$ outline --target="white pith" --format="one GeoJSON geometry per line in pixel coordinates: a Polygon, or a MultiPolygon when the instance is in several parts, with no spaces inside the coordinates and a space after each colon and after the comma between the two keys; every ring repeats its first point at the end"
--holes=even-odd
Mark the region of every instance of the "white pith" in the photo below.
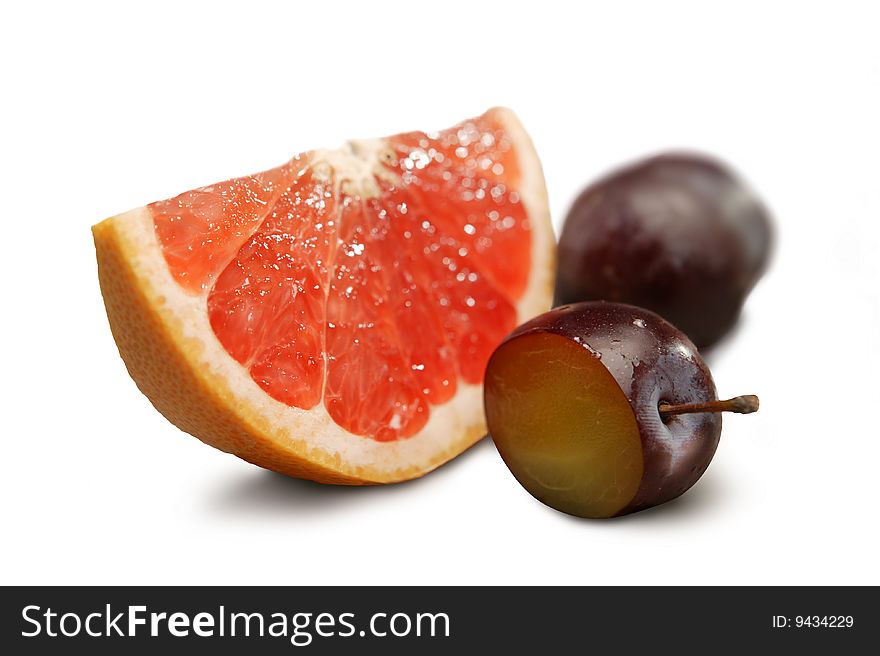
{"type": "MultiPolygon", "coordinates": [[[[119,235],[132,246],[129,252],[137,253],[133,268],[143,284],[165,302],[159,313],[171,323],[179,325],[185,337],[197,340],[203,347],[198,356],[198,366],[216,374],[225,381],[236,403],[232,411],[246,407],[278,429],[277,438],[288,440],[291,449],[306,456],[315,449],[332,458],[341,471],[356,472],[360,468],[386,472],[393,479],[393,471],[414,468],[429,470],[456,454],[446,454],[461,437],[484,423],[482,385],[469,385],[459,379],[455,396],[444,404],[431,406],[429,420],[416,436],[391,442],[380,442],[350,433],[334,422],[322,403],[308,410],[291,407],[270,397],[252,378],[248,370],[227,353],[210,326],[207,305],[208,291],[197,296],[185,292],[171,276],[155,232],[152,215],[147,208],[140,208],[117,217],[119,235]]],[[[522,180],[518,193],[529,217],[532,231],[532,267],[526,290],[517,304],[517,318],[520,323],[548,308],[553,265],[548,260],[553,239],[542,172],[527,135],[512,112],[495,109],[519,156],[522,180]]],[[[320,174],[321,166],[330,166],[345,191],[367,196],[379,193],[374,175],[393,175],[382,163],[389,150],[381,139],[351,143],[342,149],[315,151],[310,158],[314,173],[320,174]]]]}
{"type": "Polygon", "coordinates": [[[381,179],[392,184],[398,184],[400,180],[397,174],[381,163],[396,164],[394,152],[383,139],[348,140],[340,149],[323,149],[312,152],[310,159],[313,174],[319,178],[330,179],[331,174],[335,182],[337,195],[340,190],[347,195],[368,198],[380,196],[380,189],[376,179],[381,179]]]}

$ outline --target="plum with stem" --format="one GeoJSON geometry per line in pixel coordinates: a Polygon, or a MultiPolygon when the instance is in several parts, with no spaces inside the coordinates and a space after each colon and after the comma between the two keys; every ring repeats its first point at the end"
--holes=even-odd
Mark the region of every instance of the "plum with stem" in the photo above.
{"type": "Polygon", "coordinates": [[[502,458],[518,481],[536,498],[555,509],[577,516],[596,518],[618,516],[661,504],[683,494],[704,474],[721,438],[721,411],[744,413],[757,411],[758,397],[744,396],[719,402],[711,374],[693,344],[683,333],[653,312],[628,305],[598,301],[558,307],[531,320],[516,329],[494,352],[486,369],[484,399],[489,432],[502,458]]]}

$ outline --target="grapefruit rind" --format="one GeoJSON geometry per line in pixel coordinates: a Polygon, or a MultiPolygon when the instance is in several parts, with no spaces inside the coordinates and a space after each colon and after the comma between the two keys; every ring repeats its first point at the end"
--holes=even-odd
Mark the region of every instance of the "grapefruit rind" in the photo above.
{"type": "MultiPolygon", "coordinates": [[[[187,294],[174,280],[162,253],[148,208],[141,208],[108,219],[93,227],[98,263],[99,278],[111,329],[129,373],[154,406],[175,425],[208,444],[252,463],[284,474],[325,483],[356,485],[398,482],[421,476],[461,453],[486,434],[481,385],[460,384],[454,397],[444,404],[432,406],[429,422],[415,435],[403,441],[379,442],[351,434],[333,421],[322,403],[306,411],[274,400],[259,387],[244,368],[229,355],[211,329],[206,306],[207,294],[187,294]]],[[[532,265],[526,290],[517,303],[517,321],[523,321],[549,308],[552,295],[554,241],[541,166],[528,136],[511,110],[495,109],[489,111],[503,125],[513,143],[522,172],[519,192],[532,228],[532,265]]]]}

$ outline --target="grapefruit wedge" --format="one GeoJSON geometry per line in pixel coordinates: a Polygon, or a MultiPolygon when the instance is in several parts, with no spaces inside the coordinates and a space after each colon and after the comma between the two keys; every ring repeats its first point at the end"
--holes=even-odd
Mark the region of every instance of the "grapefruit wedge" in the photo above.
{"type": "Polygon", "coordinates": [[[484,368],[495,346],[518,324],[551,306],[554,244],[541,166],[527,134],[511,110],[497,109],[436,133],[409,132],[382,139],[349,142],[343,149],[309,151],[272,170],[196,189],[105,220],[93,228],[101,289],[113,334],[130,375],[156,408],[175,425],[210,445],[268,469],[326,483],[369,484],[401,481],[420,476],[459,454],[485,434],[482,395],[484,368]]]}

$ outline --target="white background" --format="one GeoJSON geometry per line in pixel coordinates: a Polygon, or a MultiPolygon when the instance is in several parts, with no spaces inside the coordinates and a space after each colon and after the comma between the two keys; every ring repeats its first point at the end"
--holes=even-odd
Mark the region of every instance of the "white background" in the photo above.
{"type": "Polygon", "coordinates": [[[13,3],[0,22],[2,166],[2,441],[0,579],[3,583],[223,584],[466,583],[592,584],[879,584],[877,486],[880,439],[877,421],[880,318],[880,163],[880,15],[866,3],[695,3],[449,2],[437,3],[116,3],[13,3]],[[270,167],[307,148],[416,128],[441,128],[500,103],[518,111],[543,160],[557,230],[576,191],[609,167],[666,147],[700,148],[727,159],[762,193],[776,216],[780,238],[772,269],[750,298],[740,328],[709,356],[720,394],[759,393],[763,402],[759,415],[726,418],[720,450],[706,475],[688,494],[664,507],[607,522],[578,521],[541,506],[517,485],[488,441],[424,479],[399,486],[363,489],[323,487],[274,475],[203,445],[170,425],[135,388],[116,352],[100,299],[90,226],[104,217],[207,183],[270,167]]]}

